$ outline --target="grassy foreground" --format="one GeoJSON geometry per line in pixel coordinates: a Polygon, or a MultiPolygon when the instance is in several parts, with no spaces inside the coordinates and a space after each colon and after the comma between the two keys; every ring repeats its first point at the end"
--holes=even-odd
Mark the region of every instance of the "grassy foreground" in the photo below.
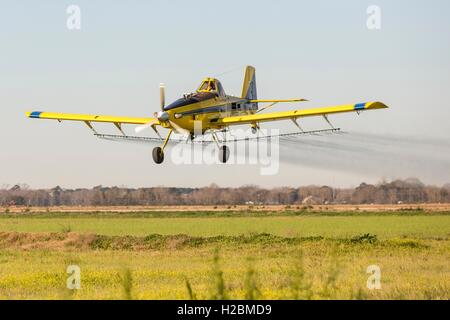
{"type": "Polygon", "coordinates": [[[428,215],[424,212],[416,215],[380,215],[372,214],[368,216],[324,215],[236,217],[206,217],[148,218],[144,216],[84,215],[66,217],[62,215],[34,217],[0,217],[0,299],[89,299],[187,299],[226,298],[249,299],[328,299],[332,298],[353,299],[450,299],[450,216],[446,214],[428,215]],[[68,265],[78,265],[81,270],[81,290],[68,290],[66,286],[68,265]],[[369,290],[366,285],[369,275],[366,268],[375,264],[381,268],[381,290],[369,290]]]}

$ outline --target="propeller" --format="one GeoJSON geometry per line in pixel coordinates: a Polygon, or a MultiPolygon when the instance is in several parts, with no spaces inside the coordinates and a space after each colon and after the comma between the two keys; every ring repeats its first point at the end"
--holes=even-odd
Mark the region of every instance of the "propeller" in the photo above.
{"type": "Polygon", "coordinates": [[[184,135],[188,135],[191,133],[187,130],[182,128],[178,125],[169,119],[169,115],[165,110],[164,112],[165,102],[165,85],[164,83],[160,83],[159,87],[160,95],[160,106],[161,110],[157,112],[153,113],[156,118],[156,119],[150,122],[135,128],[135,133],[139,133],[148,128],[153,128],[153,125],[159,121],[160,122],[169,122],[172,127],[176,132],[181,134],[184,135]]]}
{"type": "Polygon", "coordinates": [[[168,116],[167,112],[164,111],[165,101],[165,87],[164,83],[160,83],[159,87],[160,91],[160,105],[161,111],[157,112],[154,113],[154,115],[157,119],[143,125],[135,127],[135,133],[139,133],[147,129],[147,128],[151,128],[153,125],[159,121],[168,121],[169,116],[168,116]]]}

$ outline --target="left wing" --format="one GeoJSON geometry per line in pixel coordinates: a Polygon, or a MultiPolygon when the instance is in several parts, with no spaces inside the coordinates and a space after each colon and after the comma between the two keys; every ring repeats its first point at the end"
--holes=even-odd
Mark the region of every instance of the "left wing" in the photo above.
{"type": "Polygon", "coordinates": [[[297,110],[268,113],[259,113],[248,115],[227,117],[216,119],[215,124],[231,125],[255,123],[291,119],[295,119],[300,117],[317,116],[325,116],[329,114],[349,112],[358,112],[366,110],[370,110],[388,108],[386,105],[380,102],[369,102],[365,103],[362,103],[327,107],[311,109],[297,110]]]}
{"type": "Polygon", "coordinates": [[[115,116],[98,115],[78,114],[59,113],[34,111],[32,112],[26,112],[27,117],[31,118],[42,119],[51,119],[61,121],[65,120],[72,121],[96,122],[114,123],[121,124],[146,124],[151,122],[155,122],[159,123],[156,118],[125,117],[115,116]]]}

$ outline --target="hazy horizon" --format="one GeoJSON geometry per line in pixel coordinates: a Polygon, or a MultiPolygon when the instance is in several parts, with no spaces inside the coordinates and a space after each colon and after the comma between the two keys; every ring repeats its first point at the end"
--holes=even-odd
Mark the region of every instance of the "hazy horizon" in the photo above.
{"type": "Polygon", "coordinates": [[[315,184],[301,185],[291,185],[270,187],[266,187],[258,185],[246,184],[235,186],[222,186],[215,183],[212,183],[208,185],[198,186],[182,186],[166,185],[144,186],[136,186],[132,187],[124,185],[95,185],[89,186],[67,187],[63,185],[57,185],[50,187],[34,188],[26,183],[19,183],[12,185],[1,185],[0,190],[8,190],[16,186],[30,190],[48,190],[58,187],[64,190],[87,189],[92,189],[96,187],[109,188],[114,188],[114,187],[131,189],[150,188],[184,188],[197,189],[213,187],[224,188],[239,188],[253,186],[264,189],[274,189],[287,187],[290,188],[313,187],[320,187],[324,186],[337,189],[353,189],[364,183],[377,186],[379,185],[391,183],[395,181],[404,181],[408,182],[417,181],[421,183],[425,186],[442,188],[446,188],[450,187],[450,182],[441,185],[427,184],[414,177],[410,177],[405,179],[383,180],[373,183],[369,183],[365,181],[362,181],[358,184],[350,186],[339,186],[315,184]]]}

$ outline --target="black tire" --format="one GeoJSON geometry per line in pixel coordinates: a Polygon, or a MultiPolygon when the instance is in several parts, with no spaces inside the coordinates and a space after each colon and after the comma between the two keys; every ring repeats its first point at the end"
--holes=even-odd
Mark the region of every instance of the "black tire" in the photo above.
{"type": "Polygon", "coordinates": [[[153,159],[156,164],[161,164],[164,160],[164,155],[163,151],[161,147],[155,147],[152,152],[153,159]]]}
{"type": "Polygon", "coordinates": [[[226,146],[224,145],[220,147],[219,152],[219,161],[223,163],[226,163],[228,161],[230,154],[229,148],[226,146]]]}

